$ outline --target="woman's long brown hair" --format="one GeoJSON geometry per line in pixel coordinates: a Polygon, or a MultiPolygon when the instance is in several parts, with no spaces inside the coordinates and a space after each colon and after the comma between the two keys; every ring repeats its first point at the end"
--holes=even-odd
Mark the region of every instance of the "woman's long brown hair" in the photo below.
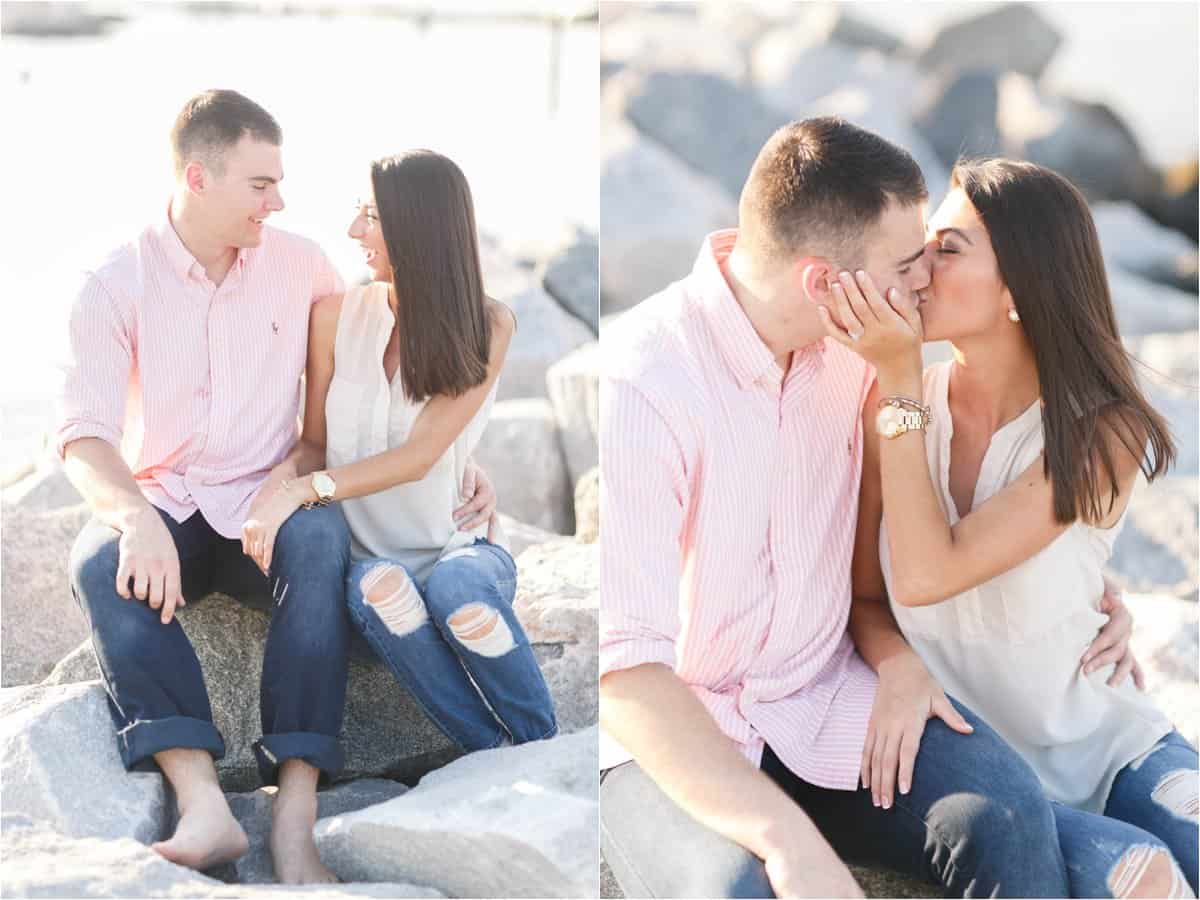
{"type": "Polygon", "coordinates": [[[1163,475],[1177,456],[1166,421],[1143,396],[1118,331],[1098,237],[1088,205],[1081,193],[1062,176],[1036,164],[1002,159],[960,161],[953,169],[950,181],[964,190],[988,231],[1003,282],[1009,290],[1035,358],[1043,401],[1044,471],[1052,486],[1055,518],[1060,522],[1101,522],[1113,508],[1119,490],[1113,461],[1119,443],[1137,460],[1147,480],[1163,475]]]}
{"type": "Polygon", "coordinates": [[[403,387],[408,397],[418,400],[441,394],[458,395],[486,381],[491,337],[491,322],[484,293],[472,197],[464,175],[454,162],[430,150],[417,149],[375,161],[371,167],[375,203],[392,268],[400,343],[400,367],[403,387]]]}

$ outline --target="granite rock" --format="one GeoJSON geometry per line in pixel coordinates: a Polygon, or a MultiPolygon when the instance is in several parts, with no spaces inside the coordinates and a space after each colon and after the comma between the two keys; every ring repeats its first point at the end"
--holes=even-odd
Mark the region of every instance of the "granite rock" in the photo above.
{"type": "Polygon", "coordinates": [[[602,357],[599,342],[593,342],[577,349],[554,364],[547,373],[547,387],[554,414],[571,484],[575,484],[586,471],[598,464],[599,402],[599,377],[602,357]]]}
{"type": "Polygon", "coordinates": [[[571,534],[574,529],[571,491],[572,485],[559,436],[553,405],[543,397],[502,401],[494,404],[490,420],[472,455],[488,474],[496,490],[499,510],[521,521],[560,534],[571,534]]]}

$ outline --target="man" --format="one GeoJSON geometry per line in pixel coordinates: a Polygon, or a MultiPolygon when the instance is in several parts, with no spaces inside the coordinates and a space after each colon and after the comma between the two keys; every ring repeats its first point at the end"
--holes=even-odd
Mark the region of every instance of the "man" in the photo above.
{"type": "MultiPolygon", "coordinates": [[[[176,183],[165,217],[86,275],[73,305],[57,442],[67,473],[95,513],[74,544],[70,562],[72,588],[89,623],[108,694],[123,762],[129,770],[160,769],[174,788],[181,817],[172,838],[152,845],[167,860],[201,869],[237,858],[247,850],[247,838],[224,800],[213,761],[223,755],[197,657],[174,614],[176,608],[216,590],[270,610],[260,695],[263,735],[253,747],[264,783],[277,784],[271,845],[276,876],[285,883],[337,880],[321,864],[312,838],[318,781],[336,775],[344,763],[340,744],[350,633],[343,592],[350,538],[337,504],[300,510],[282,525],[267,572],[243,552],[243,528],[282,480],[308,476],[323,465],[323,450],[297,442],[297,416],[311,302],[344,286],[316,243],[264,225],[283,206],[280,126],[262,107],[232,91],[207,91],[187,101],[171,132],[176,183]]],[[[487,483],[460,513],[485,519],[493,496],[487,483]]]]}
{"type": "Polygon", "coordinates": [[[1067,880],[1050,807],[1032,770],[979,719],[944,696],[900,636],[886,609],[851,601],[851,568],[862,457],[861,408],[873,375],[859,357],[824,337],[818,305],[837,310],[831,286],[843,270],[866,270],[882,290],[920,291],[930,280],[921,210],[927,189],[910,155],[874,135],[837,119],[815,119],[783,126],[761,150],[740,197],[738,230],[708,236],[691,275],[644,302],[607,330],[601,433],[604,603],[601,624],[601,725],[611,740],[602,750],[601,839],[607,861],[630,896],[861,896],[840,856],[881,864],[934,880],[952,895],[1066,896],[1067,880]],[[911,775],[895,794],[857,785],[872,706],[888,710],[916,707],[924,731],[911,775]]]}

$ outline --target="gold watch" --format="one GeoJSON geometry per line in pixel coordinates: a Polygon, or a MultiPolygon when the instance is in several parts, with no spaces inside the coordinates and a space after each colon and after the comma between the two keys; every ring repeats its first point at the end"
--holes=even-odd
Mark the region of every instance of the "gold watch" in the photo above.
{"type": "Polygon", "coordinates": [[[313,490],[318,495],[318,500],[303,504],[307,509],[316,506],[324,506],[335,500],[336,488],[336,482],[327,471],[316,471],[311,476],[310,483],[313,490]]]}
{"type": "Polygon", "coordinates": [[[876,418],[876,430],[879,435],[890,440],[914,430],[924,430],[931,420],[930,408],[904,397],[889,397],[881,400],[879,404],[880,408],[876,418]]]}

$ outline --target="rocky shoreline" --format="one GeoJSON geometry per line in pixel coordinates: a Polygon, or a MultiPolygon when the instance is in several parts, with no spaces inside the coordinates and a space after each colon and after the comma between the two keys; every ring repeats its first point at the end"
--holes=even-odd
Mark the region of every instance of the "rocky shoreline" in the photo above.
{"type": "MultiPolygon", "coordinates": [[[[339,781],[321,792],[317,839],[323,861],[345,884],[285,890],[319,896],[595,896],[597,848],[597,641],[599,601],[597,268],[596,237],[573,228],[533,266],[519,265],[492,239],[483,239],[486,290],[516,310],[520,325],[509,352],[494,413],[476,455],[496,486],[502,523],[519,566],[515,606],[551,690],[561,731],[555,739],[461,756],[357,635],[353,650],[342,739],[348,763],[339,781]],[[579,318],[591,295],[592,316],[579,318]]],[[[236,863],[202,874],[168,863],[146,846],[169,835],[177,818],[173,796],[160,774],[127,774],[121,765],[100,674],[85,626],[66,581],[67,552],[90,512],[41,441],[29,440],[41,448],[3,488],[3,667],[0,673],[0,764],[3,812],[0,841],[5,862],[0,891],[6,896],[245,896],[279,892],[265,843],[274,789],[262,788],[249,744],[258,735],[258,684],[268,615],[215,593],[180,610],[179,617],[201,660],[217,726],[228,744],[217,771],[233,810],[251,838],[251,851],[236,863]]]]}

